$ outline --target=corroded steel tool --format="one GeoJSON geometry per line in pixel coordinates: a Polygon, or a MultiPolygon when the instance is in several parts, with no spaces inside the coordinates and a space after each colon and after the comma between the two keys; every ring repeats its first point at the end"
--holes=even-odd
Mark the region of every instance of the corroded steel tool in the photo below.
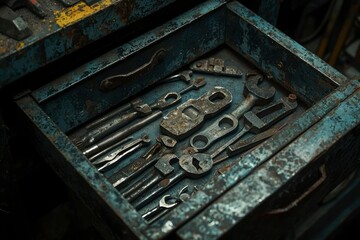
{"type": "Polygon", "coordinates": [[[180,140],[188,136],[199,128],[203,123],[205,119],[213,116],[222,110],[223,110],[230,104],[232,100],[232,96],[231,92],[226,89],[222,87],[216,86],[210,90],[198,99],[191,99],[179,106],[175,109],[164,116],[160,123],[160,128],[163,133],[168,135],[176,139],[176,140],[180,140]]]}
{"type": "Polygon", "coordinates": [[[296,98],[293,94],[289,94],[290,97],[284,97],[280,99],[275,103],[256,111],[252,110],[244,114],[244,120],[245,124],[242,130],[228,141],[217,149],[211,154],[207,153],[203,153],[183,154],[179,159],[179,165],[181,170],[170,178],[162,179],[159,183],[150,193],[146,193],[146,196],[133,206],[137,209],[142,207],[171,186],[186,177],[193,178],[199,178],[210,172],[215,164],[217,164],[228,158],[228,155],[222,158],[214,159],[218,156],[228,147],[239,139],[248,132],[259,133],[287,116],[291,113],[294,112],[297,106],[296,98]]]}
{"type": "Polygon", "coordinates": [[[190,140],[190,145],[198,151],[204,151],[210,147],[212,143],[227,135],[232,132],[237,128],[239,120],[245,112],[249,111],[254,105],[264,105],[269,103],[273,100],[275,93],[275,87],[265,88],[260,88],[258,85],[262,78],[262,77],[258,75],[245,81],[244,92],[245,100],[235,109],[229,114],[224,115],[218,119],[211,125],[204,130],[199,133],[195,134],[190,140]]]}

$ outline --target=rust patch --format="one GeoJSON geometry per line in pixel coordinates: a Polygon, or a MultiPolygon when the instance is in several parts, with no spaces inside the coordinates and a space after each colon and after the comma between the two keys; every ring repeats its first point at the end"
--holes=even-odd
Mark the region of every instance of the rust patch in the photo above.
{"type": "Polygon", "coordinates": [[[135,5],[136,1],[132,0],[124,0],[120,1],[117,7],[117,11],[119,15],[122,22],[126,24],[127,23],[129,22],[129,17],[131,16],[132,12],[135,7],[135,5]]]}

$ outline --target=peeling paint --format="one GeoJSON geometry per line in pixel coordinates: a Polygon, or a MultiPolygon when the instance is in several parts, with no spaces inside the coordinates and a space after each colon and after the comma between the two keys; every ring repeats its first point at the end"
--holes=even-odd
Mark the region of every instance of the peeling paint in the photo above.
{"type": "Polygon", "coordinates": [[[96,3],[90,6],[83,2],[82,1],[70,7],[62,9],[63,10],[57,11],[57,10],[53,12],[55,17],[55,21],[60,27],[64,27],[70,25],[87,17],[111,5],[112,1],[113,0],[103,0],[101,1],[96,3]]]}

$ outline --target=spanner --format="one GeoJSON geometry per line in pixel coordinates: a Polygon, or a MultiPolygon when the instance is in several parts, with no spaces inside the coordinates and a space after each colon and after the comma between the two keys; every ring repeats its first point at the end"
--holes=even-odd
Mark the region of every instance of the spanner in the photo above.
{"type": "Polygon", "coordinates": [[[171,186],[186,177],[193,178],[198,178],[208,173],[212,169],[213,165],[222,162],[223,158],[214,159],[218,156],[229,146],[235,142],[247,132],[251,132],[258,133],[266,129],[296,110],[297,105],[296,98],[292,93],[288,96],[280,99],[275,103],[262,109],[254,111],[254,110],[248,112],[244,114],[244,121],[245,125],[242,130],[223,145],[216,149],[212,154],[206,153],[183,154],[179,159],[179,165],[182,170],[170,178],[164,179],[144,198],[133,206],[137,209],[142,207],[171,186]]]}
{"type": "Polygon", "coordinates": [[[161,198],[159,202],[159,208],[160,206],[160,201],[164,202],[164,200],[173,200],[173,203],[175,203],[175,205],[171,207],[165,208],[162,211],[158,210],[153,210],[157,208],[155,208],[149,211],[143,215],[141,216],[148,222],[146,223],[150,224],[158,219],[163,216],[176,206],[185,201],[189,200],[191,196],[194,192],[190,192],[188,184],[182,188],[180,190],[177,197],[173,197],[169,195],[166,195],[161,198]],[[155,214],[156,211],[158,211],[158,214],[155,214]],[[165,197],[168,196],[170,197],[165,197]]]}
{"type": "Polygon", "coordinates": [[[219,118],[211,125],[204,130],[199,133],[195,134],[190,140],[190,145],[195,149],[200,152],[204,151],[209,148],[211,144],[223,137],[232,132],[237,128],[239,121],[243,114],[249,110],[255,105],[263,105],[267,104],[273,100],[275,93],[275,87],[265,88],[260,88],[258,85],[262,78],[258,74],[257,76],[245,80],[244,92],[245,100],[235,109],[229,114],[226,114],[219,118]]]}

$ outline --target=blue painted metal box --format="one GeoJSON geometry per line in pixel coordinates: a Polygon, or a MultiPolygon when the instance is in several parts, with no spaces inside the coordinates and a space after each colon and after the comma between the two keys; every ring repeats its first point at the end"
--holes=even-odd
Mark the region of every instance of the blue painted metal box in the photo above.
{"type": "MultiPolygon", "coordinates": [[[[133,23],[137,22],[142,19],[172,4],[177,8],[174,0],[154,1],[128,0],[68,1],[43,1],[39,2],[43,13],[43,18],[36,17],[34,14],[24,8],[16,9],[16,14],[19,14],[26,23],[32,34],[21,40],[16,40],[2,34],[0,34],[0,88],[17,80],[21,77],[88,45],[118,30],[130,25],[134,28],[133,23]],[[61,2],[75,3],[71,6],[62,4],[61,2]]],[[[127,32],[134,32],[134,29],[123,32],[122,36],[127,32]]]]}
{"type": "MultiPolygon", "coordinates": [[[[358,126],[360,119],[359,90],[360,82],[349,80],[268,23],[236,1],[232,2],[213,0],[202,4],[145,34],[123,45],[32,92],[18,97],[17,103],[30,124],[36,147],[52,167],[67,184],[101,220],[109,229],[113,236],[144,239],[157,239],[176,236],[185,239],[210,239],[239,236],[246,238],[280,237],[283,233],[280,228],[284,223],[295,224],[306,218],[304,211],[319,208],[317,204],[327,192],[355,168],[359,151],[358,126]],[[182,104],[191,98],[195,99],[216,86],[221,86],[232,93],[233,103],[222,113],[230,113],[244,98],[243,93],[246,74],[261,71],[266,77],[265,86],[273,85],[276,89],[275,101],[291,93],[296,94],[299,104],[297,110],[289,117],[279,122],[288,124],[276,134],[247,153],[233,157],[215,167],[207,174],[197,179],[185,178],[164,193],[174,195],[185,186],[192,186],[195,190],[191,197],[151,224],[143,219],[143,215],[157,205],[161,195],[137,210],[123,195],[121,189],[113,187],[112,175],[144,153],[140,151],[124,159],[110,171],[102,174],[70,139],[73,132],[107,112],[138,97],[147,103],[155,100],[164,93],[171,91],[179,92],[184,86],[176,82],[157,85],[159,81],[181,70],[186,70],[194,61],[211,57],[224,59],[226,64],[238,68],[244,73],[242,77],[232,77],[194,72],[193,78],[205,77],[206,85],[198,90],[189,92],[181,96],[182,104]],[[219,169],[226,169],[229,164],[231,169],[218,174],[219,169]],[[105,85],[107,79],[121,79],[105,85]]],[[[135,138],[147,132],[153,144],[160,133],[159,119],[132,134],[135,138]]],[[[177,140],[176,153],[179,157],[189,145],[189,137],[177,140]]],[[[173,110],[176,106],[162,111],[163,120],[173,110]]],[[[207,120],[200,130],[209,126],[217,117],[207,120]]],[[[225,138],[214,145],[220,146],[226,142],[225,138]]],[[[148,176],[150,170],[143,173],[143,177],[148,176]]]]}

